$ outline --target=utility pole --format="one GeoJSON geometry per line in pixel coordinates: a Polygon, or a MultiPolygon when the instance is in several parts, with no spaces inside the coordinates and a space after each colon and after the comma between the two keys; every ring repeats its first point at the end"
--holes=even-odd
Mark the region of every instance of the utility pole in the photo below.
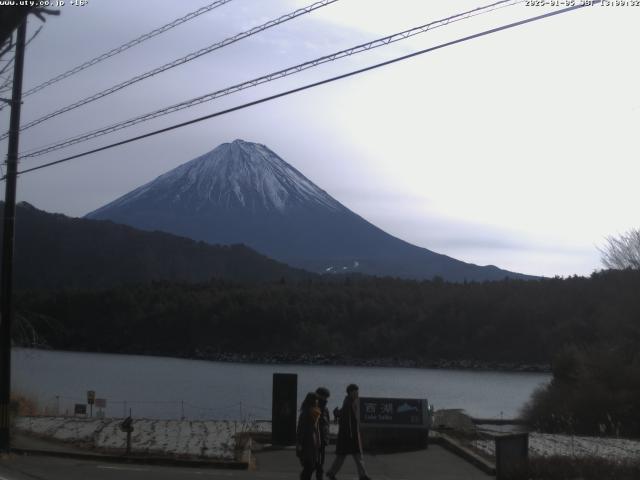
{"type": "Polygon", "coordinates": [[[10,120],[9,141],[8,146],[4,214],[3,222],[2,267],[0,290],[1,301],[0,314],[0,451],[6,452],[10,450],[10,403],[11,381],[11,338],[13,310],[12,300],[13,290],[13,262],[17,169],[19,146],[20,112],[21,108],[23,68],[27,20],[25,18],[18,28],[16,46],[10,120]]]}

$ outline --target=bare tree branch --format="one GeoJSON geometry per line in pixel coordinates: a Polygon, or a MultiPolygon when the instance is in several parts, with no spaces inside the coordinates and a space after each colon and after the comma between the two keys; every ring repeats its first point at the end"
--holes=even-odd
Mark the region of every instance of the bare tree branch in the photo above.
{"type": "Polygon", "coordinates": [[[1,58],[9,51],[14,47],[13,36],[11,36],[0,45],[0,58],[1,58]],[[6,43],[6,48],[5,46],[6,43]]]}
{"type": "Polygon", "coordinates": [[[14,59],[13,57],[12,59],[7,62],[0,71],[0,75],[2,75],[9,67],[13,67],[14,59]]]}
{"type": "Polygon", "coordinates": [[[53,15],[57,16],[61,14],[59,10],[55,10],[44,8],[35,8],[31,13],[35,14],[41,21],[46,22],[46,17],[45,19],[44,15],[53,15]]]}
{"type": "Polygon", "coordinates": [[[34,40],[41,31],[43,27],[44,26],[40,26],[32,35],[27,41],[25,44],[25,47],[29,45],[30,42],[34,40]]]}
{"type": "Polygon", "coordinates": [[[610,236],[606,238],[606,246],[597,249],[601,252],[601,261],[606,268],[615,269],[640,269],[640,229],[633,229],[616,237],[610,236]]]}
{"type": "MultiPolygon", "coordinates": [[[[9,75],[7,80],[0,82],[0,94],[6,90],[10,90],[13,80],[11,75],[9,75]]],[[[0,75],[4,75],[5,71],[11,72],[14,62],[15,54],[0,70],[0,75]]],[[[41,31],[43,27],[41,25],[33,34],[28,40],[25,44],[25,47],[29,45],[29,43],[35,39],[41,31]]],[[[0,54],[0,58],[13,46],[13,42],[11,40],[9,47],[4,50],[0,54]]],[[[8,105],[0,104],[0,112],[8,105]]]]}

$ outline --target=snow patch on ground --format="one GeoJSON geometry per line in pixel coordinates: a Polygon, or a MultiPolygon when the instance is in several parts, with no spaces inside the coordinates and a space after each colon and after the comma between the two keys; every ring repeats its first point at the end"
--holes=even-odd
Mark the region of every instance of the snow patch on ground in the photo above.
{"type": "MultiPolygon", "coordinates": [[[[133,453],[174,455],[205,458],[234,459],[238,436],[248,431],[257,432],[270,431],[270,425],[260,422],[220,421],[193,421],[137,419],[133,423],[134,430],[131,437],[133,453]]],[[[126,448],[126,433],[120,429],[121,419],[103,419],[56,417],[19,417],[15,426],[20,431],[57,440],[76,443],[89,448],[112,451],[116,450],[121,451],[126,448]]]]}
{"type": "MultiPolygon", "coordinates": [[[[529,433],[529,452],[531,456],[552,456],[556,455],[578,457],[606,458],[612,460],[640,460],[640,440],[563,435],[534,433],[529,433]]],[[[478,440],[473,442],[473,446],[479,450],[491,456],[495,456],[495,445],[494,440],[478,440]]]]}

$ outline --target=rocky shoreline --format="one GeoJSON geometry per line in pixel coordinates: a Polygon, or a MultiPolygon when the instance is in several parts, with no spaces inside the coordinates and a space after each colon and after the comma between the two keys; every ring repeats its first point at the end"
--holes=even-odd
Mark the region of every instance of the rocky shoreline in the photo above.
{"type": "Polygon", "coordinates": [[[213,361],[240,363],[281,364],[317,365],[340,366],[391,367],[448,369],[534,373],[550,373],[552,367],[548,364],[524,363],[471,360],[455,360],[443,359],[427,360],[423,359],[383,358],[370,359],[337,355],[277,353],[279,354],[257,353],[201,352],[197,350],[194,355],[185,356],[184,358],[213,361]]]}
{"type": "MultiPolygon", "coordinates": [[[[538,363],[488,361],[463,359],[459,360],[443,359],[409,359],[396,357],[364,358],[334,354],[261,353],[252,352],[248,353],[208,351],[197,350],[193,352],[163,352],[129,349],[118,351],[96,351],[85,349],[74,349],[69,351],[91,353],[106,353],[128,355],[137,355],[235,363],[264,364],[280,364],[332,366],[343,366],[405,368],[451,369],[460,370],[513,372],[518,373],[551,373],[551,365],[538,363]]],[[[44,350],[57,350],[45,345],[35,347],[44,350]]],[[[29,346],[23,346],[23,348],[34,348],[29,346]]]]}

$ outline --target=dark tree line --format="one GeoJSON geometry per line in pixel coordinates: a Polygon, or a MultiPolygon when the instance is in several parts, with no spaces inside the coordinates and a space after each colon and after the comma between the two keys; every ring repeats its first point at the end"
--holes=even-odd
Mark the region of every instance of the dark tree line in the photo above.
{"type": "Polygon", "coordinates": [[[285,352],[373,358],[478,360],[487,362],[548,363],[566,345],[617,345],[633,349],[640,345],[640,271],[607,271],[583,278],[453,284],[436,280],[419,282],[393,279],[356,277],[249,284],[218,280],[197,284],[160,282],[102,290],[24,291],[16,298],[17,310],[29,321],[52,348],[61,349],[187,356],[205,356],[219,352],[279,354],[285,352]]]}

